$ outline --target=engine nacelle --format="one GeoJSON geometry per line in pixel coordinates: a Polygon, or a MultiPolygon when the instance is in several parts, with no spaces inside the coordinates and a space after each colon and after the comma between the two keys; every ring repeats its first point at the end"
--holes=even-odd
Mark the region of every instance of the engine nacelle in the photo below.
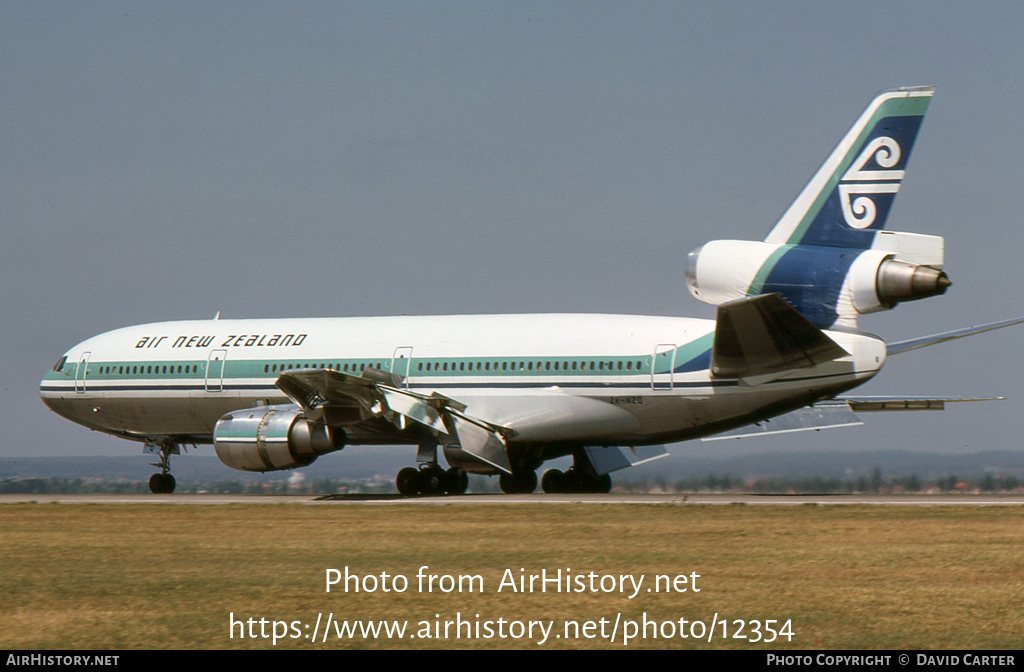
{"type": "Polygon", "coordinates": [[[240,470],[256,472],[283,470],[306,466],[314,462],[318,456],[339,450],[345,446],[346,436],[344,430],[307,420],[300,409],[290,406],[264,406],[231,412],[219,419],[214,428],[214,446],[219,459],[229,467],[240,470]]]}
{"type": "Polygon", "coordinates": [[[897,303],[943,294],[951,283],[942,269],[942,238],[893,232],[883,232],[888,249],[864,249],[802,245],[787,245],[763,242],[730,240],[712,241],[690,252],[687,258],[686,281],[692,296],[704,302],[717,305],[756,294],[778,293],[817,325],[825,328],[844,318],[855,319],[857,315],[893,308],[897,303]]]}
{"type": "Polygon", "coordinates": [[[896,259],[893,254],[874,250],[862,252],[851,266],[847,276],[850,289],[850,299],[857,312],[861,314],[890,309],[900,302],[917,300],[943,294],[951,284],[946,274],[939,269],[924,265],[910,263],[896,259]]]}

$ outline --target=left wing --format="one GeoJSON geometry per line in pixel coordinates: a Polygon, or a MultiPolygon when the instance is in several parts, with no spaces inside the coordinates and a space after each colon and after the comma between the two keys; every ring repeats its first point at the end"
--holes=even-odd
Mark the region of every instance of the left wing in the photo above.
{"type": "Polygon", "coordinates": [[[410,421],[430,429],[443,445],[456,447],[503,471],[511,473],[505,440],[514,437],[515,431],[465,414],[466,405],[436,392],[425,395],[401,388],[403,377],[368,367],[359,377],[327,369],[288,370],[278,377],[275,385],[299,406],[310,420],[332,425],[351,424],[375,417],[382,417],[404,431],[410,421]]]}

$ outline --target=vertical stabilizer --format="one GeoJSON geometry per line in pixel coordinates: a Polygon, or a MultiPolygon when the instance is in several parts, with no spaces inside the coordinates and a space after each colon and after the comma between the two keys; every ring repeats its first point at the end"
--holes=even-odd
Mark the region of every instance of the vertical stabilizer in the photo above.
{"type": "Polygon", "coordinates": [[[876,231],[884,229],[887,218],[906,171],[906,167],[923,118],[934,93],[934,86],[896,89],[884,92],[875,98],[768,235],[764,242],[780,244],[808,245],[870,249],[876,231]]]}

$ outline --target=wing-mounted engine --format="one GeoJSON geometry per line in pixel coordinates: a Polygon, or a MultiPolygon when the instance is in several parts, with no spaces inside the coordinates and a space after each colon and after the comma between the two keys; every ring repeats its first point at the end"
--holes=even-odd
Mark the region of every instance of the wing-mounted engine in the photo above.
{"type": "Polygon", "coordinates": [[[951,284],[943,270],[943,241],[941,237],[898,232],[878,231],[871,249],[729,240],[712,241],[692,251],[687,258],[686,281],[692,295],[703,302],[718,305],[752,296],[778,293],[820,329],[835,325],[855,327],[857,315],[890,309],[899,303],[943,294],[951,284]]]}
{"type": "Polygon", "coordinates": [[[243,471],[263,472],[290,469],[309,465],[321,455],[339,450],[345,446],[346,438],[344,430],[308,420],[301,410],[289,405],[281,406],[265,406],[230,412],[216,423],[213,436],[215,449],[220,460],[229,467],[243,471]]]}

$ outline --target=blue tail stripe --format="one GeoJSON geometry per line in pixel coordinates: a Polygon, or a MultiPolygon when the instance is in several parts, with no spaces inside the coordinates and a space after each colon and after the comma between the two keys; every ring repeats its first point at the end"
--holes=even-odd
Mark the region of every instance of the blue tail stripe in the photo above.
{"type": "Polygon", "coordinates": [[[811,322],[820,328],[828,328],[839,318],[836,309],[840,292],[849,268],[859,255],[859,251],[837,248],[828,248],[800,245],[788,250],[778,261],[769,274],[760,293],[778,293],[811,322]]]}

